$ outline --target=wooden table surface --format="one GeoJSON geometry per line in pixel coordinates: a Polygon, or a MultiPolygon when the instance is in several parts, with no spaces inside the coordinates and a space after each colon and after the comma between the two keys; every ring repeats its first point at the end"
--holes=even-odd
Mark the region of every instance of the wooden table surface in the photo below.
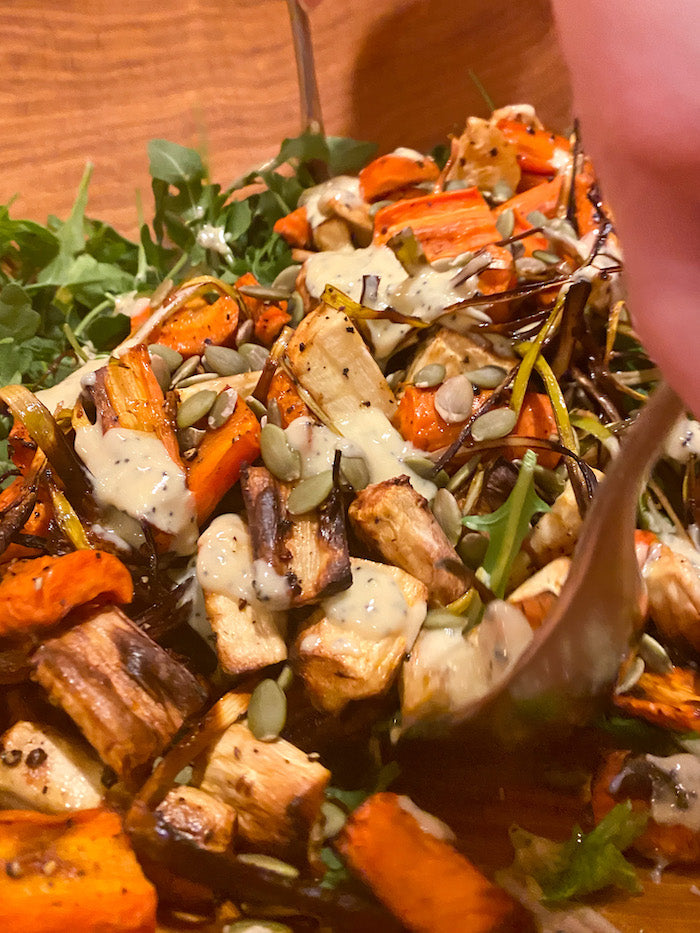
{"type": "MultiPolygon", "coordinates": [[[[163,137],[206,151],[213,178],[224,184],[273,153],[282,137],[298,133],[300,117],[287,11],[284,0],[171,0],[166,4],[141,0],[51,0],[0,0],[0,122],[2,153],[0,202],[16,196],[12,215],[44,220],[49,212],[65,218],[87,159],[95,163],[88,211],[133,236],[137,228],[136,188],[143,193],[146,214],[151,201],[145,144],[153,137],[163,137]]],[[[428,148],[462,126],[466,114],[488,112],[470,72],[476,75],[497,105],[530,100],[551,127],[565,129],[571,118],[570,89],[545,0],[355,0],[351,4],[326,1],[311,17],[327,132],[377,140],[384,152],[398,144],[428,148]]],[[[515,783],[502,793],[481,779],[475,762],[453,748],[443,754],[413,752],[407,783],[417,800],[445,817],[456,829],[467,851],[489,870],[510,860],[506,830],[513,818],[532,830],[564,836],[585,808],[579,798],[515,783]]],[[[624,933],[689,933],[700,930],[700,901],[691,891],[694,875],[666,872],[660,885],[650,882],[646,871],[644,897],[618,899],[604,909],[624,933]]]]}

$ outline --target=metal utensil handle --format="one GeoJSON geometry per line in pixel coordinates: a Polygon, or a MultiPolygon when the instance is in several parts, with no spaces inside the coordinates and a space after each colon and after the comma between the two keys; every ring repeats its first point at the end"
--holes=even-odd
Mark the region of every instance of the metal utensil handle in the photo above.
{"type": "Polygon", "coordinates": [[[308,14],[297,0],[287,0],[291,24],[300,96],[300,104],[302,120],[302,131],[306,130],[313,133],[324,134],[322,111],[315,68],[310,26],[308,14]]]}

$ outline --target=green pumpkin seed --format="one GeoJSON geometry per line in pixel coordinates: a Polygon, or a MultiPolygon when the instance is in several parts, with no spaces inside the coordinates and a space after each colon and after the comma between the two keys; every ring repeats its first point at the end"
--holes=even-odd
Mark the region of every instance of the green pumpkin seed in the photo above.
{"type": "Polygon", "coordinates": [[[288,863],[269,855],[258,853],[239,853],[236,857],[238,861],[264,869],[291,878],[296,878],[300,875],[298,869],[288,863]]]}
{"type": "Polygon", "coordinates": [[[641,657],[635,656],[622,680],[615,686],[614,692],[618,695],[626,693],[634,687],[645,670],[645,663],[641,657]]]}
{"type": "Polygon", "coordinates": [[[491,201],[495,204],[503,204],[513,196],[514,192],[510,185],[503,180],[499,180],[492,186],[491,193],[491,201]]]}
{"type": "Polygon", "coordinates": [[[251,371],[257,371],[262,369],[269,355],[269,351],[265,348],[257,344],[249,343],[242,343],[238,348],[238,352],[248,364],[251,371]]]}
{"type": "Polygon", "coordinates": [[[250,341],[254,334],[254,321],[247,317],[239,326],[237,330],[235,342],[238,349],[241,345],[250,341]]]}
{"type": "Polygon", "coordinates": [[[294,677],[293,669],[290,664],[285,664],[277,677],[277,683],[282,690],[286,692],[292,684],[294,677]]]}
{"type": "Polygon", "coordinates": [[[223,927],[223,933],[293,933],[292,929],[285,924],[276,921],[272,921],[265,919],[260,919],[250,918],[227,924],[223,927]]]}
{"type": "Polygon", "coordinates": [[[527,216],[527,221],[535,227],[539,227],[548,224],[548,219],[546,215],[540,211],[531,211],[527,216]]]}
{"type": "Polygon", "coordinates": [[[434,477],[432,477],[432,482],[439,488],[446,487],[448,483],[450,478],[448,473],[444,469],[440,469],[434,477]]]}
{"type": "Polygon", "coordinates": [[[461,559],[466,566],[474,570],[481,566],[488,548],[489,541],[487,536],[478,532],[467,532],[462,538],[457,546],[457,551],[461,559]]]}
{"type": "Polygon", "coordinates": [[[166,393],[170,387],[171,372],[165,360],[159,354],[153,354],[150,358],[151,364],[151,368],[162,391],[166,393]]]}
{"type": "Polygon", "coordinates": [[[415,456],[403,458],[404,465],[422,478],[432,480],[435,472],[435,463],[427,457],[415,456]]]}
{"type": "Polygon", "coordinates": [[[446,488],[442,488],[437,491],[432,503],[432,511],[451,545],[456,545],[462,530],[462,513],[454,496],[446,488]]]}
{"type": "Polygon", "coordinates": [[[284,727],[286,721],[287,709],[286,695],[275,679],[268,678],[260,682],[253,691],[248,708],[248,727],[257,740],[264,741],[271,741],[277,738],[284,727]]]}
{"type": "Polygon", "coordinates": [[[332,470],[327,470],[300,481],[290,492],[286,505],[288,513],[294,516],[304,514],[313,510],[323,503],[329,496],[333,487],[333,477],[332,470]]]}
{"type": "Polygon", "coordinates": [[[195,451],[205,436],[206,431],[195,427],[190,427],[178,432],[178,438],[179,446],[182,451],[195,451]]]}
{"type": "Polygon", "coordinates": [[[443,420],[449,423],[457,423],[465,421],[471,413],[474,395],[471,381],[467,375],[461,374],[452,377],[444,381],[437,390],[434,401],[436,411],[443,420]]]}
{"type": "Polygon", "coordinates": [[[204,354],[204,362],[209,370],[223,376],[235,375],[249,371],[249,367],[247,363],[237,351],[231,348],[214,345],[213,344],[206,347],[204,354]]]}
{"type": "Polygon", "coordinates": [[[301,458],[299,452],[289,445],[285,432],[281,427],[268,422],[262,429],[260,437],[261,456],[266,467],[278,480],[288,482],[298,479],[301,474],[301,458]]]}
{"type": "Polygon", "coordinates": [[[320,809],[323,820],[323,836],[324,840],[332,838],[338,834],[345,824],[347,819],[347,814],[339,805],[330,800],[324,800],[320,809]]]}
{"type": "Polygon", "coordinates": [[[180,785],[187,785],[192,779],[193,773],[193,769],[192,765],[186,765],[175,777],[173,780],[174,783],[180,785]]]}
{"type": "Polygon", "coordinates": [[[515,268],[518,275],[522,277],[533,276],[540,276],[548,270],[548,265],[538,259],[533,257],[524,256],[515,260],[515,268]]]}
{"type": "Polygon", "coordinates": [[[184,361],[175,371],[172,376],[171,382],[171,386],[175,387],[177,385],[183,380],[193,375],[199,367],[200,361],[200,356],[196,355],[184,361]]]}
{"type": "Polygon", "coordinates": [[[459,615],[452,613],[445,609],[431,609],[427,613],[422,626],[425,629],[462,629],[466,623],[466,619],[459,615]]]}
{"type": "Polygon", "coordinates": [[[282,420],[279,405],[276,399],[272,398],[268,403],[267,408],[268,423],[281,427],[282,427],[282,420]]]}
{"type": "Polygon", "coordinates": [[[289,298],[287,305],[287,311],[291,317],[289,323],[289,327],[296,328],[303,318],[305,313],[304,301],[299,292],[294,291],[289,298]]]}
{"type": "Polygon", "coordinates": [[[483,271],[490,265],[491,257],[487,254],[480,254],[473,257],[459,270],[450,283],[453,287],[457,287],[463,284],[471,277],[478,274],[483,271]]]}
{"type": "Polygon", "coordinates": [[[226,423],[235,410],[238,399],[237,393],[231,389],[225,389],[217,396],[215,401],[210,410],[208,420],[208,427],[214,431],[226,423]]]}
{"type": "Polygon", "coordinates": [[[207,372],[203,373],[196,373],[186,378],[179,381],[177,385],[178,390],[183,389],[198,384],[211,382],[212,378],[212,374],[207,372]]]}
{"type": "Polygon", "coordinates": [[[429,388],[440,384],[444,379],[446,374],[446,370],[444,365],[435,362],[424,367],[413,377],[413,383],[416,387],[423,388],[429,388]]]}
{"type": "Polygon", "coordinates": [[[663,646],[649,634],[643,633],[640,639],[637,649],[638,654],[645,663],[646,668],[657,674],[665,674],[670,672],[673,668],[673,663],[663,646]]]}
{"type": "Polygon", "coordinates": [[[164,345],[158,344],[151,344],[147,347],[151,356],[158,355],[167,365],[170,372],[174,372],[183,362],[183,356],[177,351],[164,345]]]}
{"type": "Polygon", "coordinates": [[[480,457],[476,456],[467,461],[447,482],[446,487],[450,492],[454,493],[465,483],[469,480],[477,468],[480,461],[480,457]]]}
{"type": "Polygon", "coordinates": [[[248,406],[255,415],[259,422],[263,417],[267,417],[267,409],[265,405],[252,395],[246,398],[245,401],[248,406]]]}
{"type": "Polygon", "coordinates": [[[491,389],[496,388],[503,380],[507,374],[505,369],[496,365],[488,365],[466,373],[472,383],[480,388],[491,389]]]}
{"type": "Polygon", "coordinates": [[[496,221],[496,227],[503,240],[509,239],[513,233],[515,222],[514,211],[510,208],[505,210],[501,213],[496,221]]]}
{"type": "Polygon", "coordinates": [[[341,459],[341,472],[343,476],[355,492],[359,492],[369,484],[370,480],[369,468],[364,457],[355,457],[343,455],[341,459]]]}
{"type": "Polygon", "coordinates": [[[238,290],[242,295],[266,302],[274,302],[286,300],[289,296],[290,290],[274,286],[254,285],[239,285],[238,290]]]}
{"type": "Polygon", "coordinates": [[[406,374],[405,370],[398,370],[386,376],[386,381],[393,392],[395,392],[405,378],[406,374]]]}
{"type": "Polygon", "coordinates": [[[511,408],[496,408],[485,413],[475,420],[471,430],[472,436],[476,442],[504,437],[512,431],[517,421],[517,416],[511,408]]]}
{"type": "Polygon", "coordinates": [[[190,396],[182,402],[178,408],[176,421],[178,428],[183,429],[188,428],[198,422],[208,414],[217,398],[217,393],[211,390],[202,390],[190,396]]]}
{"type": "Polygon", "coordinates": [[[294,289],[297,277],[302,267],[300,264],[292,264],[284,269],[277,275],[272,284],[275,288],[287,290],[288,297],[294,289]]]}
{"type": "Polygon", "coordinates": [[[537,259],[548,265],[553,265],[558,263],[561,261],[561,257],[551,252],[544,250],[534,250],[532,254],[533,258],[537,259]]]}

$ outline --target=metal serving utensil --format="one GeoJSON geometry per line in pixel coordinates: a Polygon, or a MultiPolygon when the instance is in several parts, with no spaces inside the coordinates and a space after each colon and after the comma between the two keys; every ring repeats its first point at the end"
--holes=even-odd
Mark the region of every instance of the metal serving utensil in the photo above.
{"type": "Polygon", "coordinates": [[[596,701],[604,697],[616,679],[620,664],[641,631],[644,617],[645,597],[634,546],[637,505],[643,479],[655,461],[671,427],[684,412],[683,403],[669,386],[661,383],[626,434],[621,451],[611,465],[584,520],[568,578],[549,616],[507,676],[473,707],[463,711],[464,720],[511,743],[543,730],[550,732],[590,721],[597,708],[596,701]]]}
{"type": "Polygon", "coordinates": [[[298,0],[287,0],[291,24],[300,96],[300,105],[303,130],[322,135],[324,131],[319,91],[315,68],[309,18],[307,13],[298,0]]]}

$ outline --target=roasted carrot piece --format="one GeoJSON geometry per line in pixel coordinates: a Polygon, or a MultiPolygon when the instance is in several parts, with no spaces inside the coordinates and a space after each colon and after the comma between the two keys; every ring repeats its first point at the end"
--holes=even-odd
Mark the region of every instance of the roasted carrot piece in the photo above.
{"type": "MultiPolygon", "coordinates": [[[[533,226],[527,218],[529,214],[535,211],[539,211],[549,218],[554,217],[559,201],[562,185],[562,177],[556,177],[550,181],[544,182],[517,194],[496,208],[494,212],[498,217],[509,209],[513,211],[515,221],[513,233],[517,235],[524,233],[533,226]]],[[[537,233],[520,240],[527,256],[531,256],[535,250],[546,250],[550,249],[548,240],[542,233],[537,233]]]]}
{"type": "Polygon", "coordinates": [[[27,429],[23,423],[19,421],[15,421],[10,431],[8,438],[8,446],[12,462],[22,474],[26,473],[30,466],[37,449],[37,445],[31,438],[27,429]]]}
{"type": "Polygon", "coordinates": [[[379,210],[376,215],[373,240],[376,245],[382,245],[403,229],[410,227],[422,246],[428,260],[433,261],[441,257],[451,257],[499,241],[501,236],[495,225],[495,219],[483,197],[476,187],[444,192],[422,197],[398,201],[379,210]]]}
{"type": "Polygon", "coordinates": [[[278,368],[272,378],[267,397],[268,404],[272,398],[277,401],[282,423],[282,427],[286,428],[290,423],[300,417],[312,417],[312,413],[301,397],[293,381],[282,368],[278,368]]]}
{"type": "Polygon", "coordinates": [[[85,933],[151,933],[155,932],[157,899],[153,886],[146,880],[134,855],[117,814],[106,810],[84,810],[65,815],[47,815],[32,811],[8,810],[0,814],[0,929],[21,931],[25,933],[65,933],[68,929],[85,933]]]}
{"type": "Polygon", "coordinates": [[[393,793],[379,793],[372,796],[351,815],[335,845],[352,870],[366,882],[376,895],[408,928],[416,933],[529,933],[535,929],[534,922],[521,905],[506,892],[492,883],[449,844],[425,831],[410,810],[402,806],[402,799],[393,793]]]}
{"type": "Polygon", "coordinates": [[[56,557],[47,556],[25,561],[18,561],[10,566],[0,581],[0,638],[51,627],[59,622],[74,608],[95,600],[103,602],[128,603],[133,597],[133,584],[128,570],[118,558],[106,552],[84,549],[56,557]]]}
{"type": "Polygon", "coordinates": [[[300,248],[308,248],[312,241],[312,230],[308,220],[307,208],[303,205],[276,221],[273,227],[274,232],[281,236],[290,246],[300,248]]]}
{"type": "Polygon", "coordinates": [[[517,159],[522,171],[548,175],[557,173],[560,166],[560,160],[571,152],[571,145],[568,139],[549,132],[545,130],[539,130],[517,121],[505,119],[498,121],[497,126],[509,141],[517,147],[517,159]]]}
{"type": "Polygon", "coordinates": [[[595,177],[590,159],[585,159],[582,171],[577,174],[574,181],[575,187],[575,199],[576,215],[579,233],[582,236],[594,229],[598,229],[600,225],[600,218],[597,210],[588,196],[595,183],[595,177]]]}
{"type": "Polygon", "coordinates": [[[209,516],[218,502],[239,478],[242,466],[253,462],[259,454],[260,425],[252,411],[239,397],[235,409],[227,421],[217,429],[208,431],[198,448],[195,458],[187,463],[187,485],[194,498],[198,520],[200,524],[209,516]]]}
{"type": "Polygon", "coordinates": [[[207,344],[226,345],[231,343],[235,336],[238,324],[238,305],[234,298],[227,295],[222,295],[210,304],[203,296],[196,296],[176,311],[150,333],[148,339],[150,343],[158,343],[172,348],[187,357],[203,353],[207,344]]]}
{"type": "MultiPolygon", "coordinates": [[[[291,320],[291,316],[286,309],[286,301],[279,306],[241,293],[241,299],[247,311],[249,317],[253,320],[255,327],[255,334],[258,340],[266,346],[270,347],[284,326],[291,320]]],[[[256,286],[260,284],[253,274],[249,272],[238,278],[235,284],[237,288],[244,286],[256,286]]]]}
{"type": "Polygon", "coordinates": [[[440,173],[435,161],[427,156],[420,160],[401,155],[390,153],[376,158],[359,172],[360,191],[364,200],[371,202],[384,198],[392,192],[425,182],[437,181],[440,173]]]}
{"type": "MultiPolygon", "coordinates": [[[[558,436],[557,427],[551,402],[546,394],[531,392],[526,392],[518,419],[512,433],[516,436],[530,437],[544,440],[558,436]]],[[[561,459],[561,455],[555,452],[537,451],[537,459],[541,466],[554,469],[561,459]]],[[[503,455],[509,459],[517,459],[523,457],[526,449],[527,448],[506,448],[503,455]]]]}
{"type": "Polygon", "coordinates": [[[421,388],[411,385],[407,385],[398,407],[394,420],[395,426],[404,438],[422,450],[433,451],[449,445],[456,440],[464,423],[448,423],[438,413],[435,407],[435,396],[438,388],[421,388]]]}
{"type": "MultiPolygon", "coordinates": [[[[44,537],[48,532],[50,523],[53,513],[45,486],[39,486],[36,500],[27,519],[21,529],[23,534],[40,537],[44,537]]],[[[0,494],[0,515],[12,506],[18,496],[22,495],[24,480],[20,477],[15,480],[5,489],[0,494]]],[[[11,543],[0,555],[0,562],[5,563],[13,559],[37,556],[41,552],[34,548],[26,547],[20,544],[11,543]]]]}
{"type": "Polygon", "coordinates": [[[613,698],[614,705],[629,715],[638,717],[661,727],[681,731],[692,731],[700,734],[700,678],[696,672],[686,668],[675,666],[668,673],[658,674],[651,672],[644,672],[631,690],[626,693],[616,693],[613,698]]]}

